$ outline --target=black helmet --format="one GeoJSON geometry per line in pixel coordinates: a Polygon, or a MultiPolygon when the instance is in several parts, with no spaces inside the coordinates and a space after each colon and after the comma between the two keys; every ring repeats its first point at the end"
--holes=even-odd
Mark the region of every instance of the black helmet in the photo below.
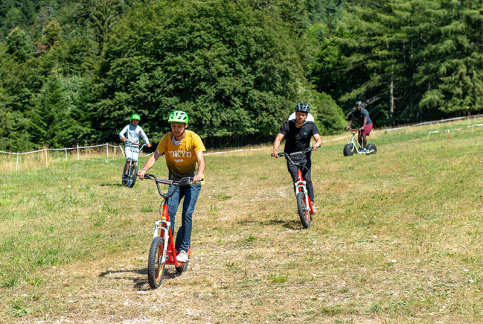
{"type": "Polygon", "coordinates": [[[309,108],[308,104],[304,103],[298,103],[295,108],[295,111],[298,112],[302,112],[309,113],[310,111],[310,106],[309,108]]]}
{"type": "Polygon", "coordinates": [[[362,102],[361,101],[357,101],[356,103],[356,107],[357,106],[361,105],[362,107],[362,102]]]}

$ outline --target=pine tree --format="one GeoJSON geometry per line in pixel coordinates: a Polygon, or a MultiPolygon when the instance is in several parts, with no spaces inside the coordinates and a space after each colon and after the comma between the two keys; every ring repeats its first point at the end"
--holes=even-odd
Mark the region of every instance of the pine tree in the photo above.
{"type": "Polygon", "coordinates": [[[7,47],[7,53],[11,54],[17,61],[22,62],[26,61],[27,59],[31,57],[32,50],[31,49],[30,43],[24,31],[17,27],[8,35],[6,39],[7,47]]]}
{"type": "Polygon", "coordinates": [[[40,93],[33,97],[32,102],[32,108],[30,112],[30,123],[29,131],[32,141],[41,144],[46,144],[52,147],[59,147],[63,145],[71,144],[66,141],[65,135],[72,122],[69,117],[68,111],[69,101],[61,82],[59,78],[54,76],[49,78],[40,93]]]}
{"type": "Polygon", "coordinates": [[[480,112],[483,108],[483,67],[482,34],[483,18],[480,1],[461,1],[443,0],[434,3],[432,6],[424,5],[416,1],[410,2],[416,7],[423,8],[426,23],[419,26],[414,26],[409,30],[414,37],[423,38],[427,43],[418,45],[415,55],[418,65],[417,71],[414,76],[416,85],[425,90],[421,97],[418,113],[432,117],[444,115],[451,116],[458,114],[468,114],[472,112],[480,112]]]}
{"type": "Polygon", "coordinates": [[[407,35],[403,30],[404,20],[397,8],[386,1],[375,1],[363,6],[352,4],[348,5],[348,12],[332,37],[326,40],[312,68],[312,78],[318,85],[319,91],[326,91],[330,94],[334,95],[347,111],[351,110],[356,100],[364,101],[374,120],[379,124],[387,122],[391,123],[397,102],[397,98],[402,96],[404,89],[403,84],[404,58],[408,55],[406,47],[407,35]]]}
{"type": "Polygon", "coordinates": [[[61,40],[62,34],[61,28],[58,22],[54,20],[51,20],[47,25],[44,30],[44,36],[46,40],[47,46],[47,48],[51,48],[55,45],[61,40]]]}
{"type": "Polygon", "coordinates": [[[102,50],[105,41],[111,31],[113,25],[116,20],[115,9],[114,5],[112,0],[100,0],[96,2],[94,9],[91,14],[91,25],[94,31],[96,40],[100,51],[102,50]]]}

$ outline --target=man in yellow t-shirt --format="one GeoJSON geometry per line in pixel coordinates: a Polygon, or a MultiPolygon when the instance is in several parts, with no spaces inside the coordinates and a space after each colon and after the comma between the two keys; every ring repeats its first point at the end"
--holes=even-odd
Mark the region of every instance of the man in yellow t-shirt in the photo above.
{"type": "Polygon", "coordinates": [[[182,224],[177,233],[176,238],[175,249],[181,252],[177,256],[177,262],[187,262],[192,228],[192,216],[201,187],[201,183],[197,183],[202,180],[205,167],[203,152],[206,151],[201,139],[198,135],[191,131],[187,130],[189,118],[185,112],[181,111],[175,111],[170,114],[168,119],[172,132],[168,132],[159,143],[155,152],[147,161],[142,169],[138,173],[139,178],[143,179],[145,174],[154,164],[160,156],[164,154],[169,172],[169,179],[174,180],[179,180],[184,177],[193,177],[193,184],[182,186],[168,199],[168,211],[171,223],[171,227],[174,232],[175,217],[179,204],[184,196],[182,216],[182,224]],[[198,164],[198,170],[196,170],[196,164],[198,164]]]}

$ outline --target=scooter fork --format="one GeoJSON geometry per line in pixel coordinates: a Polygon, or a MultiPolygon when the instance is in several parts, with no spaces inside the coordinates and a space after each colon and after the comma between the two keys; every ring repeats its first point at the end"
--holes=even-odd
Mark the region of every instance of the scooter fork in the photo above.
{"type": "Polygon", "coordinates": [[[155,223],[155,228],[153,234],[153,239],[159,236],[163,238],[164,242],[163,247],[163,251],[161,263],[165,263],[167,254],[168,242],[168,236],[170,224],[166,219],[162,219],[164,220],[156,220],[155,223]]]}
{"type": "Polygon", "coordinates": [[[296,193],[300,191],[297,190],[301,189],[299,190],[304,193],[304,197],[307,210],[311,209],[310,208],[310,206],[308,198],[308,194],[306,188],[306,181],[298,181],[296,182],[295,183],[296,193]]]}

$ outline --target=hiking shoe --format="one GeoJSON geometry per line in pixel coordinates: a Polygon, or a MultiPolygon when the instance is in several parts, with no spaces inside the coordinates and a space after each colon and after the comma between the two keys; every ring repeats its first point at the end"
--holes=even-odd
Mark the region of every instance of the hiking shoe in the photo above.
{"type": "Polygon", "coordinates": [[[186,251],[181,250],[179,254],[177,256],[177,261],[180,262],[184,262],[182,263],[188,262],[189,258],[188,259],[188,255],[186,251]]]}

